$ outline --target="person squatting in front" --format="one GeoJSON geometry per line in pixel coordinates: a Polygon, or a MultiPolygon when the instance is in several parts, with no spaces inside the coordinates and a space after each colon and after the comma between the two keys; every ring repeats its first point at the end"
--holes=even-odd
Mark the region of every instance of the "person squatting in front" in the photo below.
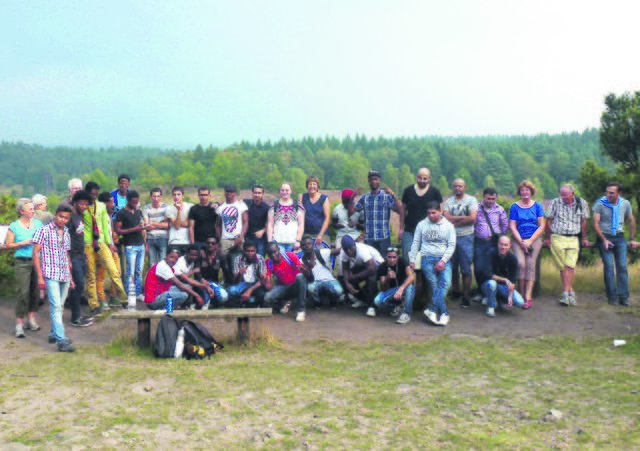
{"type": "Polygon", "coordinates": [[[266,252],[268,256],[266,263],[267,267],[267,276],[266,283],[268,291],[264,298],[264,303],[268,306],[279,309],[282,314],[287,314],[291,306],[289,299],[294,298],[294,307],[297,311],[296,322],[303,322],[306,318],[306,304],[307,280],[302,271],[308,271],[293,252],[280,252],[279,243],[272,241],[267,244],[266,252]],[[275,286],[271,280],[272,275],[278,283],[275,286]]]}
{"type": "Polygon", "coordinates": [[[317,310],[321,308],[323,299],[328,300],[328,304],[332,309],[336,308],[344,292],[340,283],[333,275],[332,269],[330,265],[330,256],[340,254],[340,249],[320,249],[313,247],[316,242],[311,236],[304,236],[301,241],[302,255],[301,260],[303,264],[309,271],[305,273],[308,283],[308,295],[314,302],[314,306],[317,310]]]}
{"type": "MultiPolygon", "coordinates": [[[[415,278],[414,271],[404,259],[399,256],[398,248],[394,247],[387,248],[385,260],[377,269],[377,278],[380,282],[380,288],[381,292],[375,297],[374,302],[375,308],[378,309],[385,307],[391,308],[391,316],[398,316],[397,323],[402,324],[408,323],[410,319],[415,291],[413,283],[415,278]]],[[[376,310],[373,310],[374,314],[368,316],[375,316],[376,310]]]]}

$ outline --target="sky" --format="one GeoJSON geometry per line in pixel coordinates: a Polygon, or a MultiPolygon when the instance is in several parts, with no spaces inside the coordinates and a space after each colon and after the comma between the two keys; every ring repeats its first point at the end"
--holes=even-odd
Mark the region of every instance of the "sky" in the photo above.
{"type": "Polygon", "coordinates": [[[637,25],[640,1],[509,0],[352,0],[297,1],[87,0],[1,0],[0,5],[0,140],[39,144],[101,147],[131,145],[188,149],[197,145],[223,147],[239,141],[274,140],[331,135],[404,136],[512,135],[579,131],[598,126],[606,94],[640,90],[637,25]]]}

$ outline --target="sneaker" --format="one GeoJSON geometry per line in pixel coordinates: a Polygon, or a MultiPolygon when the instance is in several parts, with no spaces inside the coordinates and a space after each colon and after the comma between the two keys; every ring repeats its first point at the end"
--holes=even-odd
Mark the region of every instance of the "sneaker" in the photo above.
{"type": "Polygon", "coordinates": [[[97,307],[90,310],[90,314],[92,318],[95,318],[101,315],[102,315],[103,312],[100,307],[97,307]]]}
{"type": "Polygon", "coordinates": [[[433,324],[437,325],[439,324],[438,320],[437,315],[436,313],[428,309],[425,309],[423,313],[433,324]]]}
{"type": "Polygon", "coordinates": [[[402,306],[401,305],[397,305],[399,306],[394,307],[392,311],[390,312],[390,316],[395,317],[399,316],[401,314],[402,310],[402,306]]]}
{"type": "Polygon", "coordinates": [[[522,308],[525,310],[531,309],[533,305],[531,299],[527,300],[526,300],[522,308]]]}
{"type": "Polygon", "coordinates": [[[288,313],[290,307],[290,303],[286,303],[280,310],[281,315],[282,314],[284,314],[288,313]]]}
{"type": "Polygon", "coordinates": [[[374,307],[369,307],[367,310],[366,315],[370,317],[375,317],[376,315],[376,311],[374,307]]]}
{"type": "Polygon", "coordinates": [[[306,313],[304,312],[298,312],[295,319],[296,322],[304,322],[306,318],[306,313]]]}
{"type": "Polygon", "coordinates": [[[365,302],[356,299],[355,302],[352,303],[351,307],[354,308],[358,308],[363,307],[367,305],[365,302]]]}
{"type": "Polygon", "coordinates": [[[101,302],[100,305],[100,309],[102,313],[107,312],[111,310],[111,309],[107,303],[105,302],[101,302]]]}
{"type": "Polygon", "coordinates": [[[145,295],[141,294],[137,296],[136,299],[139,302],[144,302],[145,297],[143,296],[145,295]]]}
{"type": "Polygon", "coordinates": [[[617,306],[619,304],[617,299],[610,299],[609,301],[608,299],[608,304],[613,306],[617,306]]]}
{"type": "MultiPolygon", "coordinates": [[[[48,339],[48,343],[55,344],[57,341],[56,337],[54,336],[49,336],[48,339]]],[[[69,338],[65,338],[62,342],[63,343],[67,343],[72,344],[73,342],[73,340],[69,338]]]]}
{"type": "Polygon", "coordinates": [[[397,320],[396,323],[401,324],[405,324],[409,322],[410,320],[410,316],[406,313],[402,313],[397,320]]]}
{"type": "Polygon", "coordinates": [[[495,317],[495,309],[492,307],[487,307],[486,314],[487,316],[491,317],[495,317]]]}
{"type": "Polygon", "coordinates": [[[577,302],[575,292],[571,291],[573,292],[569,292],[568,298],[569,302],[569,305],[574,306],[578,305],[577,304],[577,302]]]}
{"type": "Polygon", "coordinates": [[[25,321],[23,325],[24,329],[29,330],[36,331],[40,329],[40,327],[37,323],[35,319],[36,318],[30,318],[25,321]]]}
{"type": "Polygon", "coordinates": [[[72,345],[70,340],[64,340],[57,346],[59,352],[73,352],[77,349],[72,345]]]}
{"type": "Polygon", "coordinates": [[[465,308],[465,309],[470,307],[470,301],[468,297],[462,297],[461,304],[461,308],[465,308]]]}
{"type": "Polygon", "coordinates": [[[22,324],[16,324],[16,330],[15,334],[16,338],[25,338],[25,336],[24,329],[22,324]]]}
{"type": "Polygon", "coordinates": [[[91,321],[89,321],[84,318],[80,317],[79,319],[70,322],[71,326],[78,327],[87,327],[92,325],[94,323],[91,321]]]}
{"type": "Polygon", "coordinates": [[[321,310],[321,305],[323,304],[319,303],[314,303],[314,309],[317,310],[321,310]]]}
{"type": "Polygon", "coordinates": [[[473,301],[478,303],[482,301],[483,299],[482,295],[480,294],[476,294],[472,299],[473,301]]]}
{"type": "Polygon", "coordinates": [[[620,300],[619,304],[622,306],[627,307],[631,306],[630,305],[629,300],[627,299],[623,299],[625,300],[620,300]]]}
{"type": "Polygon", "coordinates": [[[562,305],[569,306],[569,297],[567,292],[563,292],[563,293],[560,299],[558,300],[562,305]]]}
{"type": "Polygon", "coordinates": [[[201,308],[201,310],[208,310],[210,305],[210,302],[208,302],[204,304],[201,308]]]}
{"type": "Polygon", "coordinates": [[[481,305],[486,306],[488,305],[488,299],[486,298],[482,298],[481,303],[481,305]]]}
{"type": "Polygon", "coordinates": [[[449,322],[450,319],[448,314],[445,313],[441,315],[438,324],[442,326],[447,326],[449,322]]]}

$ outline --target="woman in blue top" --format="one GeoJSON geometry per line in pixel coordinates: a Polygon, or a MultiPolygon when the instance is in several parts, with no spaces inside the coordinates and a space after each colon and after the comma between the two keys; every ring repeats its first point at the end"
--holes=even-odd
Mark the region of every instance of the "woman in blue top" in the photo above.
{"type": "Polygon", "coordinates": [[[39,306],[39,294],[37,276],[32,259],[33,243],[32,238],[36,230],[44,225],[35,218],[35,209],[31,199],[22,198],[17,201],[16,210],[20,216],[19,219],[10,224],[5,243],[4,249],[14,250],[16,293],[17,300],[16,309],[16,338],[25,338],[24,329],[38,331],[40,328],[35,319],[35,313],[39,306]]]}
{"type": "Polygon", "coordinates": [[[298,203],[303,205],[305,212],[304,234],[313,237],[316,248],[321,245],[323,241],[323,237],[327,230],[331,218],[329,201],[327,195],[319,193],[319,179],[314,176],[309,176],[306,180],[307,193],[300,194],[298,203]]]}
{"type": "Polygon", "coordinates": [[[518,274],[520,294],[525,298],[524,309],[532,308],[532,295],[533,287],[536,277],[536,261],[542,245],[541,236],[544,230],[545,224],[543,206],[532,198],[536,191],[535,187],[530,181],[524,180],[517,186],[516,193],[521,199],[510,207],[509,226],[514,241],[513,252],[518,260],[518,274]]]}

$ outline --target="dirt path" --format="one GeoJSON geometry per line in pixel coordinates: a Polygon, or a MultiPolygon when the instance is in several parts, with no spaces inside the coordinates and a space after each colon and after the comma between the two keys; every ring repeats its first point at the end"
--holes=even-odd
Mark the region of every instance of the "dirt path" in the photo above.
{"type": "MultiPolygon", "coordinates": [[[[585,337],[602,336],[616,337],[640,332],[640,308],[637,304],[627,308],[608,306],[602,296],[582,295],[579,299],[579,306],[572,308],[563,307],[553,298],[540,298],[534,302],[534,309],[527,311],[516,309],[499,312],[494,319],[484,316],[484,308],[478,304],[473,304],[470,309],[461,309],[456,302],[451,304],[451,323],[446,328],[429,325],[421,312],[414,312],[411,322],[405,325],[398,325],[388,314],[382,314],[375,318],[366,317],[363,310],[343,306],[336,310],[310,310],[305,323],[294,323],[292,315],[276,315],[272,318],[252,321],[252,331],[265,330],[282,340],[288,347],[305,340],[342,340],[361,343],[372,341],[393,342],[419,342],[444,335],[453,336],[501,337],[512,339],[557,336],[585,337]]],[[[35,332],[27,331],[27,339],[16,339],[14,335],[14,306],[11,300],[0,300],[0,358],[6,361],[33,357],[45,352],[52,352],[55,348],[47,342],[49,326],[48,309],[45,305],[37,314],[42,330],[35,332]]],[[[69,311],[65,311],[65,323],[67,334],[78,346],[107,343],[115,337],[126,334],[134,336],[136,332],[136,323],[104,319],[87,328],[68,327],[69,311]]],[[[227,322],[220,320],[210,320],[205,323],[216,337],[231,336],[235,330],[235,322],[227,322]]]]}

